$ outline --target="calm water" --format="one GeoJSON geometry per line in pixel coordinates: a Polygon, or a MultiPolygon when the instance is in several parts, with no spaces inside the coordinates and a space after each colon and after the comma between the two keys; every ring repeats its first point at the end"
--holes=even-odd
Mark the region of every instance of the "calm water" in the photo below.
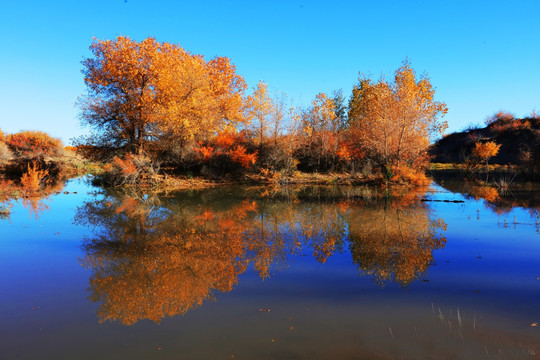
{"type": "Polygon", "coordinates": [[[467,187],[462,183],[438,185],[412,193],[390,194],[367,188],[224,188],[163,194],[108,192],[74,179],[63,190],[37,202],[14,202],[11,215],[0,220],[0,359],[418,359],[540,359],[540,248],[538,191],[501,192],[491,188],[467,187]]]}

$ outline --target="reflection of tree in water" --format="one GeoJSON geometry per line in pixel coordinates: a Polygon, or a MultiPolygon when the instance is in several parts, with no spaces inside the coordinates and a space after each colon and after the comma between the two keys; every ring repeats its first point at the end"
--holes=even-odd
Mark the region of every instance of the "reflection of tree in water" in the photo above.
{"type": "Polygon", "coordinates": [[[104,200],[89,203],[77,211],[76,222],[82,223],[87,220],[90,224],[99,226],[102,233],[85,243],[86,256],[83,262],[95,272],[89,281],[92,291],[91,300],[102,303],[98,312],[100,321],[118,320],[126,324],[132,324],[142,319],[158,321],[164,317],[182,314],[212,298],[212,290],[228,292],[237,281],[237,277],[246,267],[239,235],[240,226],[215,217],[207,213],[187,213],[180,208],[178,212],[166,211],[157,205],[127,197],[120,199],[108,197],[104,200]],[[229,227],[231,223],[236,229],[229,227]]]}
{"type": "MultiPolygon", "coordinates": [[[[193,200],[150,197],[134,194],[118,196],[107,195],[103,199],[89,202],[77,210],[75,221],[80,224],[88,223],[95,228],[93,237],[85,241],[84,247],[86,255],[82,262],[93,271],[90,283],[92,301],[100,303],[98,314],[100,321],[110,320],[132,325],[143,318],[159,322],[163,317],[182,314],[206,301],[213,299],[215,292],[229,292],[237,284],[238,276],[250,266],[264,279],[278,268],[288,265],[288,256],[308,251],[323,264],[333,252],[341,250],[349,230],[351,234],[354,260],[361,263],[361,268],[372,274],[377,271],[386,272],[397,271],[396,280],[413,279],[416,271],[425,271],[431,260],[431,250],[441,246],[442,242],[436,243],[433,229],[437,224],[431,221],[425,208],[412,206],[405,211],[394,207],[386,211],[381,208],[372,209],[349,202],[280,200],[256,198],[256,200],[234,197],[200,197],[193,200]],[[392,253],[400,249],[392,260],[399,264],[393,268],[383,266],[383,258],[388,264],[389,259],[374,254],[392,253]],[[401,229],[402,236],[399,241],[407,243],[398,246],[393,228],[401,229]],[[384,229],[388,234],[383,241],[378,238],[384,229]],[[415,263],[405,275],[406,263],[415,263]],[[380,227],[383,214],[385,227],[380,227]]],[[[388,279],[387,275],[379,275],[379,279],[388,279]]]]}
{"type": "Polygon", "coordinates": [[[349,223],[349,240],[353,259],[364,273],[374,276],[377,282],[381,284],[392,279],[402,285],[406,285],[418,278],[427,270],[433,259],[432,250],[443,247],[446,239],[438,233],[447,229],[442,219],[432,220],[428,208],[422,204],[406,198],[388,200],[382,199],[378,202],[353,213],[348,217],[349,223]]]}

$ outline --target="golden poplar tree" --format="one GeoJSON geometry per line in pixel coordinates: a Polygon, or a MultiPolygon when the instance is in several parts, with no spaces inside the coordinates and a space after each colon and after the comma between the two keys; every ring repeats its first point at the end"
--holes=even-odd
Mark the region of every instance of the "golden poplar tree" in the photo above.
{"type": "Polygon", "coordinates": [[[438,119],[448,111],[445,103],[434,101],[435,90],[427,76],[422,76],[418,79],[409,63],[405,62],[395,73],[393,82],[389,82],[382,79],[376,82],[365,76],[361,76],[358,86],[354,89],[350,104],[349,119],[351,128],[358,137],[357,141],[362,145],[369,157],[375,160],[384,166],[398,166],[402,163],[412,164],[424,157],[430,142],[430,138],[433,134],[442,133],[446,127],[446,123],[438,119]]]}
{"type": "Polygon", "coordinates": [[[262,145],[265,138],[270,131],[271,125],[271,119],[273,108],[273,101],[268,92],[268,85],[261,80],[254,89],[253,94],[247,97],[246,108],[247,117],[251,122],[252,129],[257,139],[260,147],[262,145]]]}
{"type": "Polygon", "coordinates": [[[82,108],[82,120],[98,132],[100,145],[117,146],[125,146],[136,153],[144,149],[146,143],[164,138],[182,141],[207,136],[220,130],[224,125],[235,126],[244,121],[241,111],[245,82],[227,58],[218,57],[206,63],[202,56],[191,54],[178,45],[167,43],[161,43],[150,37],[140,42],[125,37],[119,37],[114,40],[95,40],[89,48],[94,56],[83,61],[83,73],[88,92],[80,101],[82,108]]]}

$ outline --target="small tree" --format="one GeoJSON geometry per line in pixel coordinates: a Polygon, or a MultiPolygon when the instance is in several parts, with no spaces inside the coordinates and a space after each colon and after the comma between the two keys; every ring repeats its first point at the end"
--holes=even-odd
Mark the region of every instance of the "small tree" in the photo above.
{"type": "Polygon", "coordinates": [[[473,158],[479,162],[485,162],[486,167],[488,164],[488,160],[493,157],[497,155],[501,146],[500,144],[497,144],[493,141],[488,141],[483,143],[481,142],[476,142],[474,147],[472,153],[473,158]]]}
{"type": "Polygon", "coordinates": [[[268,93],[268,85],[261,80],[254,89],[253,94],[247,97],[246,116],[251,122],[251,128],[258,141],[259,150],[261,150],[265,139],[271,131],[271,117],[274,105],[272,99],[268,93]]]}

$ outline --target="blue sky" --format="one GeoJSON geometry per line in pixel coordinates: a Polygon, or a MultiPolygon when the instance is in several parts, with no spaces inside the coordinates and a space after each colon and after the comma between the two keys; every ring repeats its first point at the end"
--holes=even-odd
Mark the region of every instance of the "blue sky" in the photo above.
{"type": "Polygon", "coordinates": [[[382,75],[390,76],[407,57],[418,74],[427,72],[436,89],[436,99],[447,103],[449,131],[459,130],[471,123],[483,123],[485,117],[502,108],[522,117],[535,109],[540,113],[540,1],[279,1],[145,1],[141,0],[75,1],[10,1],[2,2],[0,17],[0,128],[8,133],[26,129],[44,130],[68,143],[70,138],[87,132],[79,124],[76,100],[85,91],[80,61],[90,55],[88,48],[93,38],[110,39],[122,34],[138,40],[151,36],[158,40],[181,44],[186,50],[211,58],[217,55],[230,57],[251,88],[260,80],[266,81],[273,90],[287,93],[300,106],[307,105],[317,93],[343,89],[345,96],[349,95],[360,71],[376,78],[382,75]]]}

